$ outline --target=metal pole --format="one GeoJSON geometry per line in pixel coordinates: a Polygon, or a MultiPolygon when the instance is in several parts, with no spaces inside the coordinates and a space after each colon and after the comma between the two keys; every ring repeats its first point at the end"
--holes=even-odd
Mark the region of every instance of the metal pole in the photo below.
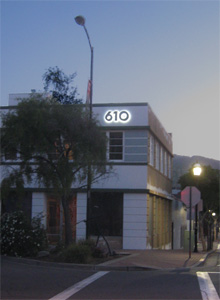
{"type": "Polygon", "coordinates": [[[197,216],[198,210],[198,206],[196,203],[195,210],[195,229],[194,236],[195,242],[194,251],[195,253],[198,252],[197,245],[197,230],[198,222],[197,218],[198,220],[198,214],[197,216]]]}
{"type": "Polygon", "coordinates": [[[91,83],[90,94],[90,106],[89,104],[90,112],[90,120],[92,117],[92,109],[93,87],[93,60],[94,48],[92,46],[88,32],[85,25],[83,25],[83,27],[87,36],[91,52],[91,56],[90,73],[90,79],[91,83]]]}
{"type": "MultiPolygon", "coordinates": [[[[89,107],[89,115],[90,121],[92,118],[92,108],[93,88],[93,56],[94,50],[92,46],[88,32],[85,25],[85,18],[82,16],[76,16],[75,19],[76,23],[84,28],[89,44],[91,52],[91,56],[90,73],[90,85],[91,83],[90,90],[90,95],[89,102],[90,100],[89,107]]],[[[91,168],[91,164],[92,163],[88,162],[88,166],[87,183],[87,207],[86,226],[86,239],[88,239],[89,235],[89,221],[91,217],[90,215],[90,211],[91,193],[91,187],[92,177],[91,168]]]]}
{"type": "Polygon", "coordinates": [[[189,217],[190,222],[189,227],[189,260],[191,257],[191,219],[192,215],[191,217],[192,205],[192,199],[191,195],[192,197],[191,193],[192,195],[192,189],[190,185],[190,204],[189,202],[190,206],[189,217]]]}
{"type": "Polygon", "coordinates": [[[91,47],[91,59],[90,74],[91,87],[90,92],[90,120],[92,117],[92,110],[93,94],[93,61],[94,53],[94,49],[95,48],[91,47]]]}
{"type": "MultiPolygon", "coordinates": [[[[87,214],[86,221],[87,219],[86,226],[86,239],[90,238],[89,237],[89,226],[91,215],[91,211],[90,207],[91,201],[91,185],[92,177],[91,170],[91,166],[90,161],[88,165],[87,184],[87,214]]],[[[83,27],[86,33],[88,40],[91,52],[90,74],[90,80],[91,84],[90,91],[90,95],[89,102],[90,100],[89,107],[89,111],[90,121],[92,118],[92,111],[93,93],[93,59],[94,49],[91,44],[90,38],[87,30],[84,24],[83,27]]]]}

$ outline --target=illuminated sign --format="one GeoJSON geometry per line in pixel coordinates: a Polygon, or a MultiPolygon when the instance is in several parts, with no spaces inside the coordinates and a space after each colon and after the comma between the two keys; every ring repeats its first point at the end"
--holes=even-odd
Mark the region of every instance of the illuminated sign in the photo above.
{"type": "Polygon", "coordinates": [[[110,110],[105,113],[104,118],[105,122],[110,123],[126,123],[130,121],[131,117],[131,115],[129,111],[125,110],[120,110],[122,111],[116,110],[110,110]]]}

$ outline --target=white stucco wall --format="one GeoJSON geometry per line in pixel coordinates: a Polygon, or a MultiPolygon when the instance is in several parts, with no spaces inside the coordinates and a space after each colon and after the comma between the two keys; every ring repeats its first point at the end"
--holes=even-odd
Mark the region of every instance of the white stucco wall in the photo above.
{"type": "Polygon", "coordinates": [[[85,193],[77,193],[77,223],[79,223],[76,227],[76,239],[78,240],[87,238],[86,237],[86,223],[82,221],[85,220],[86,220],[87,204],[87,194],[85,193]]]}
{"type": "Polygon", "coordinates": [[[147,126],[148,124],[148,105],[147,103],[143,103],[139,106],[136,102],[136,106],[133,105],[128,103],[127,104],[123,103],[125,104],[119,104],[101,105],[99,106],[98,104],[93,106],[93,112],[102,126],[112,127],[119,126],[147,126]],[[114,112],[116,112],[116,111],[120,113],[122,111],[126,111],[130,114],[130,118],[128,122],[120,122],[120,118],[117,118],[117,122],[113,121],[115,120],[115,116],[114,112]],[[104,118],[107,112],[108,112],[111,111],[113,117],[112,122],[107,122],[104,118]]]}
{"type": "Polygon", "coordinates": [[[147,221],[147,194],[129,194],[125,193],[124,196],[123,219],[123,249],[146,249],[146,243],[147,221]]]}
{"type": "Polygon", "coordinates": [[[146,189],[147,185],[147,165],[114,165],[113,168],[112,173],[109,177],[105,178],[101,178],[98,182],[93,184],[91,188],[110,189],[146,189]]]}
{"type": "Polygon", "coordinates": [[[173,249],[179,249],[183,248],[183,233],[182,231],[186,229],[187,225],[186,218],[187,220],[187,211],[186,213],[185,205],[180,201],[174,200],[172,204],[172,221],[174,226],[173,231],[173,249]]]}

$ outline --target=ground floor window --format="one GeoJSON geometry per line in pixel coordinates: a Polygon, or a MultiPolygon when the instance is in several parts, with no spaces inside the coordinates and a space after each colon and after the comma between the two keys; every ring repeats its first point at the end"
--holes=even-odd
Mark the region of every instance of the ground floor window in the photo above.
{"type": "Polygon", "coordinates": [[[48,234],[59,234],[60,230],[60,205],[59,201],[55,199],[49,198],[48,200],[47,207],[48,205],[47,212],[47,228],[48,234]]]}
{"type": "Polygon", "coordinates": [[[171,224],[172,216],[172,203],[170,200],[162,198],[152,195],[148,195],[147,208],[147,241],[149,247],[154,248],[164,249],[171,246],[171,236],[172,222],[171,224]]]}
{"type": "Polygon", "coordinates": [[[96,236],[100,235],[109,236],[122,236],[123,220],[123,193],[119,193],[107,192],[106,193],[100,192],[94,192],[91,196],[91,202],[90,209],[91,215],[89,225],[89,235],[96,235],[96,236]]]}
{"type": "Polygon", "coordinates": [[[24,194],[20,195],[15,192],[17,191],[11,191],[7,197],[2,197],[2,214],[6,213],[10,213],[21,210],[22,211],[26,214],[29,219],[31,220],[32,208],[32,193],[30,192],[24,192],[24,194]]]}
{"type": "MultiPolygon", "coordinates": [[[[50,242],[56,242],[60,240],[64,240],[65,236],[65,220],[63,211],[62,206],[59,200],[52,196],[48,196],[47,201],[47,228],[48,238],[50,242]]],[[[73,239],[75,239],[76,233],[76,196],[75,194],[69,202],[69,210],[71,223],[72,227],[73,239]]]]}

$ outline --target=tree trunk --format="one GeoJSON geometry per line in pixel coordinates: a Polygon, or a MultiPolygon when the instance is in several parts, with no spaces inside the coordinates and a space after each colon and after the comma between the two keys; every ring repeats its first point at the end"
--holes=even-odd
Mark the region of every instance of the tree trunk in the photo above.
{"type": "Polygon", "coordinates": [[[70,216],[69,202],[69,198],[65,196],[62,197],[62,202],[64,214],[65,220],[65,245],[67,246],[73,243],[73,234],[71,221],[70,216]]]}
{"type": "Polygon", "coordinates": [[[203,223],[201,219],[199,223],[200,231],[200,236],[202,244],[203,250],[203,251],[207,251],[206,242],[205,241],[203,227],[203,223]]]}
{"type": "Polygon", "coordinates": [[[210,223],[208,223],[208,231],[207,242],[208,246],[207,244],[207,248],[208,252],[210,249],[211,251],[213,246],[212,243],[212,224],[210,223]]]}

